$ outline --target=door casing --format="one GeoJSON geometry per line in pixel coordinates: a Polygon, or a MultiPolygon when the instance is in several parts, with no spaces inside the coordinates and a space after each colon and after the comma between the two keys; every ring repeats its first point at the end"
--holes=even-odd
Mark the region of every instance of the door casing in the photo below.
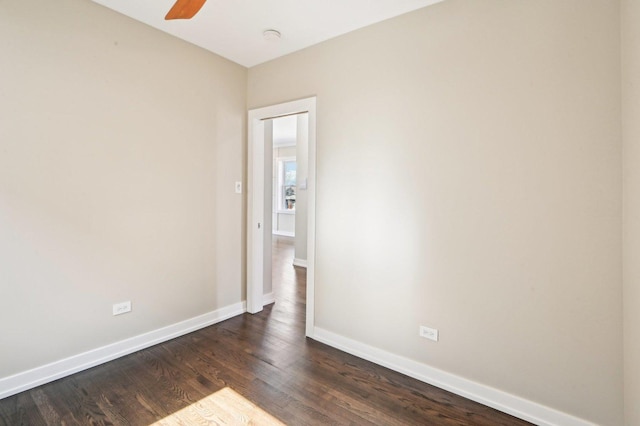
{"type": "Polygon", "coordinates": [[[308,205],[307,226],[306,333],[307,337],[313,337],[314,324],[315,252],[316,176],[316,96],[298,100],[250,110],[248,114],[248,178],[247,192],[248,196],[247,215],[247,311],[252,314],[262,311],[264,304],[264,269],[265,261],[272,261],[265,258],[265,218],[272,213],[265,210],[265,154],[271,158],[272,153],[265,153],[265,120],[301,113],[308,113],[308,165],[307,188],[308,205]]]}

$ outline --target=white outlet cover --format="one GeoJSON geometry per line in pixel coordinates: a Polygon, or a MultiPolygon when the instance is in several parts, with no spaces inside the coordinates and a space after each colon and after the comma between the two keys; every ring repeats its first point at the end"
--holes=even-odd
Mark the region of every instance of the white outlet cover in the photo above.
{"type": "Polygon", "coordinates": [[[118,303],[113,305],[113,314],[114,316],[119,315],[126,313],[131,312],[131,301],[125,301],[127,302],[118,303]]]}
{"type": "Polygon", "coordinates": [[[241,194],[242,192],[242,182],[240,181],[236,181],[235,184],[235,193],[237,194],[241,194]]]}
{"type": "Polygon", "coordinates": [[[420,326],[419,331],[419,335],[430,340],[435,341],[437,342],[439,338],[439,333],[437,329],[432,328],[424,326],[420,326]]]}

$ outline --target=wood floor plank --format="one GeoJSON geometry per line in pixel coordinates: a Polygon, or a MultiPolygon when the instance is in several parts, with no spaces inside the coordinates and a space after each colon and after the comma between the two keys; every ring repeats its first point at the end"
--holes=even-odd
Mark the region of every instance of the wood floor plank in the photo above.
{"type": "MultiPolygon", "coordinates": [[[[299,424],[310,418],[322,423],[332,420],[322,413],[323,407],[315,405],[318,400],[316,395],[307,396],[304,389],[295,389],[287,383],[291,380],[285,370],[266,360],[261,360],[263,365],[258,368],[256,360],[251,360],[253,354],[247,353],[241,357],[247,358],[235,364],[220,365],[213,371],[218,371],[222,368],[228,369],[227,374],[236,374],[232,377],[227,377],[228,383],[233,383],[234,387],[239,389],[246,398],[276,414],[284,421],[296,421],[292,424],[299,424]],[[298,417],[294,414],[298,412],[305,412],[304,419],[298,417]],[[251,374],[242,374],[251,366],[253,367],[251,374]]],[[[210,360],[202,365],[197,365],[197,361],[203,362],[205,357],[197,357],[196,364],[193,368],[205,375],[215,362],[210,360]]],[[[197,352],[197,345],[188,345],[184,349],[197,352]]],[[[183,354],[180,358],[190,363],[194,361],[188,356],[183,354]]],[[[347,423],[346,419],[343,419],[334,412],[332,417],[339,417],[347,423]]]]}
{"type": "Polygon", "coordinates": [[[37,408],[36,402],[32,398],[30,392],[24,392],[13,397],[0,400],[0,425],[5,426],[16,426],[47,425],[46,421],[42,416],[37,408]]]}
{"type": "Polygon", "coordinates": [[[97,400],[98,405],[113,424],[151,424],[165,416],[158,409],[154,409],[155,401],[153,394],[140,379],[138,375],[128,374],[130,370],[135,369],[137,364],[135,357],[128,357],[129,363],[118,371],[114,371],[109,374],[101,374],[91,378],[87,378],[88,389],[97,400]]]}
{"type": "Polygon", "coordinates": [[[342,425],[429,425],[520,426],[528,423],[474,402],[355,357],[304,337],[306,292],[305,269],[293,267],[293,240],[276,236],[273,247],[275,302],[256,315],[245,314],[43,386],[0,400],[0,426],[33,425],[83,425],[88,424],[145,426],[152,425],[214,425],[218,424],[299,425],[331,424],[342,425]]]}
{"type": "Polygon", "coordinates": [[[30,392],[29,393],[33,399],[35,404],[45,423],[52,424],[61,424],[62,422],[61,418],[54,405],[49,398],[42,388],[37,388],[30,392]]]}

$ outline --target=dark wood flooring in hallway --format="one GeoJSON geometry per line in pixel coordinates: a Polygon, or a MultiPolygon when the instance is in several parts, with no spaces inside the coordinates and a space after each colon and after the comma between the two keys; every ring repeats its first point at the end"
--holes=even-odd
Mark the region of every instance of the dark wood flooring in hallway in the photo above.
{"type": "Polygon", "coordinates": [[[210,424],[305,425],[319,424],[396,425],[525,425],[529,423],[352,356],[304,337],[305,297],[305,270],[292,267],[293,247],[291,239],[276,237],[274,241],[274,287],[276,302],[257,315],[246,314],[37,388],[0,400],[0,425],[83,425],[87,424],[122,425],[206,425],[210,424]]]}

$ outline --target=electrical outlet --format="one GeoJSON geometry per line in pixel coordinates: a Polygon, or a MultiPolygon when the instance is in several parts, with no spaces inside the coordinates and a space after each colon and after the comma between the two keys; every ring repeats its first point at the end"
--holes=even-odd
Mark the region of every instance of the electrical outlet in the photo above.
{"type": "Polygon", "coordinates": [[[438,334],[439,334],[437,329],[431,328],[424,326],[420,326],[419,330],[419,334],[420,336],[437,342],[439,337],[438,334]]]}
{"type": "Polygon", "coordinates": [[[237,194],[241,194],[242,192],[242,182],[240,181],[236,181],[235,184],[235,193],[237,194]]]}
{"type": "Polygon", "coordinates": [[[118,303],[113,305],[113,314],[114,316],[119,315],[130,312],[132,309],[131,305],[131,301],[125,301],[127,302],[118,303]]]}

